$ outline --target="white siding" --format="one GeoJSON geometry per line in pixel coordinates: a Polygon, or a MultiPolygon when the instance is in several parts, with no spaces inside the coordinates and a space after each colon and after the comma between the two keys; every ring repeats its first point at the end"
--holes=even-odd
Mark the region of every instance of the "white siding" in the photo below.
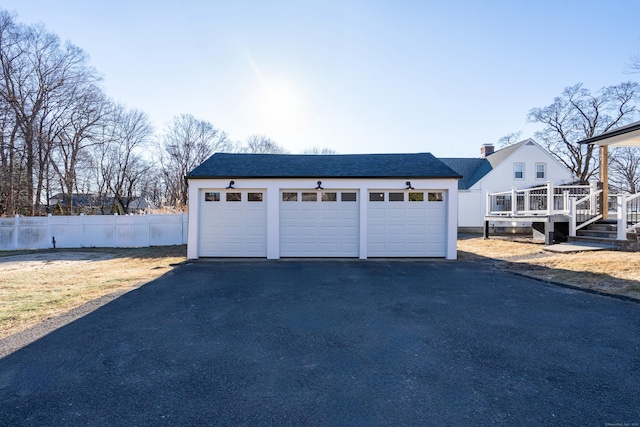
{"type": "MultiPolygon", "coordinates": [[[[287,227],[287,215],[281,213],[281,191],[288,189],[304,189],[314,191],[318,180],[322,180],[322,185],[326,191],[342,191],[339,189],[354,189],[357,193],[357,210],[348,215],[355,215],[358,221],[357,226],[358,240],[357,255],[353,255],[351,243],[343,244],[354,236],[344,236],[346,240],[340,243],[348,254],[343,256],[357,256],[362,259],[368,258],[368,193],[369,189],[404,191],[407,178],[387,179],[348,179],[316,177],[312,179],[288,179],[284,178],[264,179],[247,179],[233,178],[236,189],[243,191],[247,189],[261,188],[265,190],[264,218],[265,222],[263,226],[266,242],[266,258],[277,259],[289,250],[280,243],[287,239],[283,234],[282,226],[287,227]]],[[[457,179],[417,179],[411,178],[411,182],[414,187],[424,190],[436,190],[446,193],[447,197],[443,203],[444,222],[441,218],[431,224],[441,230],[444,244],[438,248],[439,254],[426,256],[443,256],[448,259],[457,259],[457,179]]],[[[204,255],[202,243],[212,231],[200,230],[201,216],[208,213],[201,206],[204,202],[202,195],[205,189],[223,188],[228,185],[230,179],[190,179],[189,184],[189,219],[187,257],[192,260],[204,255]]],[[[305,230],[318,236],[325,232],[327,240],[335,229],[314,225],[305,230]]],[[[303,221],[313,225],[315,220],[328,225],[330,218],[322,219],[323,210],[316,210],[309,218],[303,221]]],[[[309,252],[331,253],[336,246],[326,240],[325,249],[309,252]]],[[[326,215],[343,215],[347,211],[331,213],[327,210],[326,215]]],[[[349,225],[349,233],[356,229],[349,225]]],[[[345,216],[343,221],[351,221],[345,216]]]]}
{"type": "Polygon", "coordinates": [[[535,143],[530,145],[525,143],[468,190],[460,190],[459,195],[459,209],[458,226],[463,227],[482,227],[484,216],[486,212],[486,192],[493,192],[508,191],[513,188],[520,189],[541,186],[550,181],[555,185],[566,184],[573,181],[571,173],[545,150],[535,143]],[[546,163],[546,179],[536,179],[536,163],[546,163]],[[524,167],[524,179],[514,179],[514,163],[522,163],[524,167]]]}

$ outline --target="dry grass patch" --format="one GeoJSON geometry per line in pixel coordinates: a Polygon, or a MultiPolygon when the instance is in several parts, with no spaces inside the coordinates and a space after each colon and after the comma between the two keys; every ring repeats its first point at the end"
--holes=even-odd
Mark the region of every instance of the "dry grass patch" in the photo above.
{"type": "Polygon", "coordinates": [[[87,302],[115,292],[129,291],[162,275],[171,269],[171,265],[186,260],[186,246],[165,247],[126,249],[89,249],[3,253],[0,259],[0,338],[26,329],[42,321],[66,312],[87,302]]]}
{"type": "Polygon", "coordinates": [[[502,239],[487,239],[478,238],[458,240],[459,258],[463,260],[480,260],[484,258],[505,261],[502,266],[508,269],[534,278],[562,283],[573,286],[640,299],[640,254],[636,252],[602,251],[571,253],[567,254],[553,253],[544,251],[542,244],[520,242],[502,239]]]}

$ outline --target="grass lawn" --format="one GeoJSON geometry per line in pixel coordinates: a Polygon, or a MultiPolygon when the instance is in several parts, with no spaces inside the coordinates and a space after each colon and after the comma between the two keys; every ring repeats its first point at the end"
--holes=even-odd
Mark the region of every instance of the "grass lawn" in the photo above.
{"type": "Polygon", "coordinates": [[[640,252],[603,251],[583,252],[562,254],[543,251],[543,244],[518,242],[507,239],[493,238],[485,240],[481,236],[458,240],[458,255],[460,260],[494,261],[496,266],[541,280],[561,283],[581,288],[625,296],[640,300],[640,252]]]}
{"type": "Polygon", "coordinates": [[[172,268],[171,264],[178,263],[186,259],[186,245],[148,248],[118,249],[91,249],[3,252],[0,258],[0,338],[26,329],[46,319],[59,315],[90,301],[115,292],[128,291],[161,276],[172,268]]]}

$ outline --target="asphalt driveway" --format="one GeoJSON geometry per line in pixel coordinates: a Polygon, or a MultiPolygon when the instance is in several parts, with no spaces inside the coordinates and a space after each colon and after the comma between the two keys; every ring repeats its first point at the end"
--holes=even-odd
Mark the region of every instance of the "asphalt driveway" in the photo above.
{"type": "Polygon", "coordinates": [[[564,289],[495,270],[480,263],[455,262],[319,261],[285,261],[277,262],[201,262],[183,266],[0,360],[0,425],[426,425],[632,425],[640,422],[640,304],[564,289]]]}

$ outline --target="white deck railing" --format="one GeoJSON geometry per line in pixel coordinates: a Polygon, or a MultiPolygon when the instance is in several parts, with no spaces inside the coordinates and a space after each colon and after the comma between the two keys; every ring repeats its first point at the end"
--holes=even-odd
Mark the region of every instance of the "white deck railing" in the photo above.
{"type": "Polygon", "coordinates": [[[593,194],[597,191],[597,185],[565,185],[555,186],[550,182],[543,186],[524,189],[516,189],[514,188],[510,191],[491,193],[487,192],[486,211],[486,216],[504,216],[508,217],[546,215],[569,215],[570,205],[570,200],[588,195],[593,194]]]}
{"type": "Polygon", "coordinates": [[[599,204],[600,196],[603,192],[603,190],[598,190],[581,198],[570,198],[569,203],[570,207],[569,212],[570,219],[569,226],[569,236],[576,236],[577,230],[597,221],[603,217],[601,208],[599,204]]]}
{"type": "Polygon", "coordinates": [[[569,236],[576,236],[576,231],[602,218],[603,209],[608,209],[609,217],[617,219],[617,240],[627,240],[627,233],[640,229],[640,194],[626,194],[610,195],[605,207],[602,206],[602,190],[598,188],[597,182],[593,182],[589,185],[567,185],[555,186],[549,182],[545,186],[523,189],[514,189],[509,191],[490,193],[486,194],[486,216],[512,218],[537,216],[566,215],[570,217],[569,228],[569,236]]]}
{"type": "Polygon", "coordinates": [[[617,230],[617,240],[626,240],[627,238],[626,234],[633,231],[638,228],[640,228],[640,193],[632,195],[628,194],[623,194],[617,195],[617,221],[618,225],[617,230]]]}

